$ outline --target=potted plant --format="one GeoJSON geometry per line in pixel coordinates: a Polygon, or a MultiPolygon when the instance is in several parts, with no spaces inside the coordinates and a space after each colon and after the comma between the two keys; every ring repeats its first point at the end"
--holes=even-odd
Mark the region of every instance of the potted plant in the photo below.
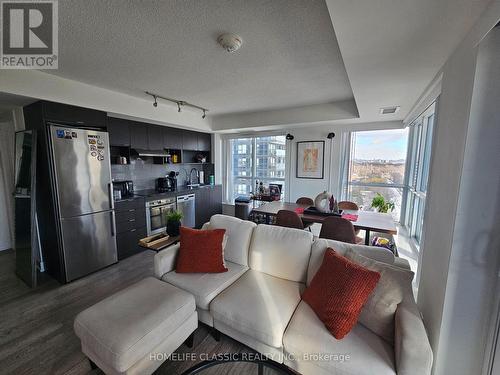
{"type": "Polygon", "coordinates": [[[166,227],[167,234],[172,237],[177,236],[179,235],[180,231],[181,221],[182,217],[182,213],[177,211],[172,211],[166,215],[167,226],[166,227]]]}
{"type": "Polygon", "coordinates": [[[377,193],[377,194],[373,199],[371,205],[371,207],[377,209],[377,211],[383,213],[391,212],[395,209],[395,205],[394,203],[390,201],[386,201],[384,197],[379,193],[377,193]]]}

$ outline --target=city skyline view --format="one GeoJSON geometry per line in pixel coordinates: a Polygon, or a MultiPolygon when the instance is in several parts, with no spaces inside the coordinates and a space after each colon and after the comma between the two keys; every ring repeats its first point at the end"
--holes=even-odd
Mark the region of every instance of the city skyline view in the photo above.
{"type": "Polygon", "coordinates": [[[354,160],[378,160],[405,161],[406,159],[408,135],[408,128],[403,129],[398,129],[370,131],[355,132],[353,138],[353,150],[354,160]]]}

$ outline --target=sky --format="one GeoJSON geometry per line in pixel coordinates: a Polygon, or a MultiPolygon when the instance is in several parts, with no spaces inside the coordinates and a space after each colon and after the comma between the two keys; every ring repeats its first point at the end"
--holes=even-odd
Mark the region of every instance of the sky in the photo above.
{"type": "Polygon", "coordinates": [[[376,131],[355,132],[355,159],[363,159],[367,160],[376,159],[397,160],[406,158],[408,133],[408,128],[400,129],[376,131]]]}

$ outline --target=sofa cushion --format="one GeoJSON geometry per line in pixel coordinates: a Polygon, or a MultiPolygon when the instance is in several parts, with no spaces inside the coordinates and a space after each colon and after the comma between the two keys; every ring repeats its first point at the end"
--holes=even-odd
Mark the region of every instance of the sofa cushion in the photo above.
{"type": "Polygon", "coordinates": [[[176,272],[181,273],[212,273],[227,272],[227,268],[224,266],[223,249],[223,242],[225,233],[225,229],[203,230],[192,229],[185,227],[180,227],[180,247],[176,265],[176,272]]]}
{"type": "Polygon", "coordinates": [[[308,303],[335,338],[341,339],[350,332],[357,321],[363,305],[379,281],[380,276],[378,272],[372,271],[351,261],[329,248],[325,252],[323,262],[309,286],[302,295],[303,300],[308,303]]]}
{"type": "Polygon", "coordinates": [[[282,348],[282,336],[292,315],[300,300],[300,295],[304,287],[303,284],[275,277],[253,270],[248,270],[244,275],[215,298],[210,305],[210,310],[214,318],[214,324],[216,328],[218,321],[267,345],[277,348],[282,348]]]}
{"type": "Polygon", "coordinates": [[[211,217],[209,227],[211,229],[226,229],[227,241],[224,251],[224,256],[227,261],[239,264],[244,266],[248,266],[248,251],[250,244],[253,231],[257,225],[252,222],[225,215],[218,214],[211,217]]]}
{"type": "Polygon", "coordinates": [[[285,364],[305,375],[313,375],[321,372],[306,372],[312,362],[326,373],[338,375],[375,375],[395,374],[394,353],[392,346],[364,326],[357,324],[348,335],[341,340],[335,339],[325,327],[308,304],[302,301],[293,316],[283,338],[285,360],[285,364]],[[315,360],[313,355],[324,355],[323,359],[315,360]],[[335,357],[339,355],[349,356],[349,358],[335,357]]]}
{"type": "Polygon", "coordinates": [[[349,249],[345,256],[349,259],[358,264],[371,270],[378,272],[381,276],[379,282],[373,292],[369,297],[364,306],[359,317],[359,322],[392,344],[394,341],[394,319],[397,306],[402,302],[405,291],[410,289],[414,274],[409,270],[397,267],[373,260],[356,253],[353,249],[349,249]]]}
{"type": "Polygon", "coordinates": [[[118,292],[90,307],[77,315],[74,325],[75,332],[82,342],[82,346],[90,348],[99,355],[102,361],[118,371],[124,371],[143,358],[161,343],[195,312],[195,301],[193,296],[187,292],[152,277],[148,277],[118,292]]]}
{"type": "Polygon", "coordinates": [[[323,260],[324,253],[327,248],[331,248],[341,255],[345,255],[348,249],[352,249],[356,252],[362,254],[362,255],[375,260],[389,264],[393,264],[395,258],[392,252],[386,249],[370,246],[350,244],[334,240],[318,239],[314,241],[311,250],[311,254],[307,274],[307,285],[309,285],[312,279],[319,268],[323,260]]]}
{"type": "Polygon", "coordinates": [[[250,247],[249,260],[251,269],[284,279],[297,282],[305,282],[310,255],[313,236],[310,232],[303,230],[260,224],[254,231],[250,247]]]}
{"type": "Polygon", "coordinates": [[[199,273],[185,274],[172,271],[163,275],[162,280],[178,287],[194,295],[197,307],[208,311],[210,302],[220,293],[234,282],[247,271],[248,267],[246,267],[236,263],[226,262],[227,272],[221,273],[199,273]]]}

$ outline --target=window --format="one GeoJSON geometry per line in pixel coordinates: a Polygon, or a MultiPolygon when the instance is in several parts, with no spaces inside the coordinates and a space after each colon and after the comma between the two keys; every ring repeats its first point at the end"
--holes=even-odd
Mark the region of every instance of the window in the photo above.
{"type": "Polygon", "coordinates": [[[433,104],[418,118],[410,125],[410,147],[408,151],[409,165],[409,170],[406,197],[406,209],[404,223],[408,230],[411,237],[415,239],[416,243],[420,244],[422,236],[423,221],[429,172],[432,141],[435,116],[435,105],[433,104]]]}
{"type": "Polygon", "coordinates": [[[250,137],[233,139],[229,140],[230,156],[231,159],[230,166],[231,171],[228,177],[228,187],[227,196],[231,201],[239,195],[245,195],[249,194],[255,190],[256,181],[262,181],[265,185],[274,184],[278,184],[284,187],[285,177],[286,141],[285,136],[262,136],[260,137],[250,137]]]}
{"type": "Polygon", "coordinates": [[[371,210],[371,200],[379,193],[387,200],[394,202],[395,208],[392,214],[396,220],[400,220],[403,197],[408,136],[408,129],[396,129],[392,130],[351,132],[350,155],[346,184],[344,184],[344,197],[358,204],[362,210],[371,210]]]}

